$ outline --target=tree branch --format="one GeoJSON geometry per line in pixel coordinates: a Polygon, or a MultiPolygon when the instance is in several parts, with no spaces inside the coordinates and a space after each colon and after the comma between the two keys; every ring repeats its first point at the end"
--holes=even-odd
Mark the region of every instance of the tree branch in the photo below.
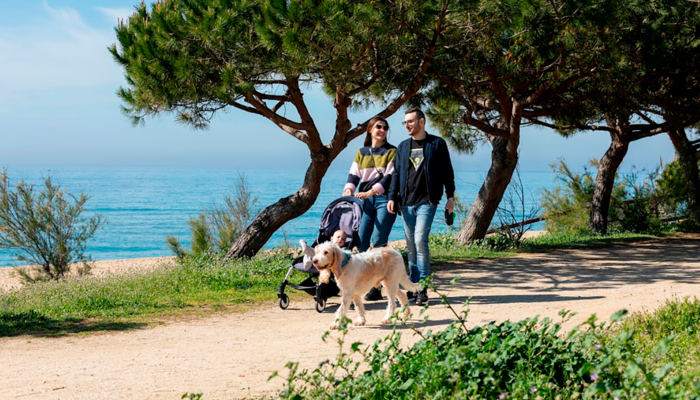
{"type": "Polygon", "coordinates": [[[465,124],[472,126],[490,135],[506,138],[510,136],[508,132],[504,130],[496,128],[489,124],[481,121],[472,117],[469,112],[468,112],[463,115],[462,120],[465,124]]]}
{"type": "Polygon", "coordinates": [[[535,124],[546,127],[556,130],[562,131],[575,130],[584,130],[601,131],[605,131],[611,133],[616,133],[615,129],[606,126],[598,125],[588,125],[584,124],[564,125],[551,124],[537,119],[538,118],[528,118],[529,121],[535,124]]]}
{"type": "Polygon", "coordinates": [[[274,123],[284,131],[301,141],[308,144],[309,142],[308,135],[304,132],[309,128],[307,125],[290,120],[277,114],[267,107],[263,101],[255,96],[252,92],[245,95],[245,101],[253,106],[258,113],[274,123]]]}
{"type": "Polygon", "coordinates": [[[375,61],[372,76],[366,83],[350,91],[347,95],[348,97],[352,97],[355,95],[365,91],[375,83],[379,76],[378,60],[379,58],[378,50],[373,42],[372,46],[375,56],[375,61]]]}

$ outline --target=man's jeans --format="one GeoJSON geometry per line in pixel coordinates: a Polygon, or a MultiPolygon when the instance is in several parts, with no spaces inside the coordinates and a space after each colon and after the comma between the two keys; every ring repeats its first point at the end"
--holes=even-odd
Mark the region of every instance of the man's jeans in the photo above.
{"type": "Polygon", "coordinates": [[[369,248],[371,236],[374,247],[386,247],[388,238],[396,218],[396,214],[389,213],[386,206],[388,201],[387,195],[375,195],[363,201],[363,217],[360,224],[359,233],[360,244],[357,249],[361,252],[365,251],[369,248]],[[374,235],[371,234],[374,229],[374,235]]]}
{"type": "Polygon", "coordinates": [[[410,272],[410,280],[415,283],[427,277],[430,273],[430,255],[428,243],[431,226],[437,210],[437,205],[431,205],[428,203],[423,203],[417,205],[401,207],[402,215],[407,247],[409,268],[410,272]]]}

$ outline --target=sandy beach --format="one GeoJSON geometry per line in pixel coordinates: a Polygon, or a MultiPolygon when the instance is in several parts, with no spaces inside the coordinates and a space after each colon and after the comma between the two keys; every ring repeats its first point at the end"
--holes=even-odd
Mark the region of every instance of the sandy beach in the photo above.
{"type": "MultiPolygon", "coordinates": [[[[96,261],[92,263],[91,275],[98,276],[123,273],[135,270],[147,270],[164,264],[173,262],[176,257],[154,257],[152,258],[142,258],[115,260],[96,261]]],[[[36,268],[33,266],[21,266],[19,267],[12,267],[0,268],[0,290],[6,290],[20,287],[22,284],[20,279],[16,272],[16,268],[27,269],[36,268]]],[[[72,264],[69,275],[74,274],[76,270],[82,264],[72,264]]]]}

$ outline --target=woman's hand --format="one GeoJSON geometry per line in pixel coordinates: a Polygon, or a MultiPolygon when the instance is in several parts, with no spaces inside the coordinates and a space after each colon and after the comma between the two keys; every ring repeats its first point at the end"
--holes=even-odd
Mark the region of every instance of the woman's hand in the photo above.
{"type": "Polygon", "coordinates": [[[370,190],[365,192],[359,192],[354,196],[357,197],[359,199],[366,199],[376,194],[376,191],[373,189],[370,190]]]}
{"type": "Polygon", "coordinates": [[[345,196],[350,196],[354,193],[353,192],[351,189],[347,188],[346,190],[345,188],[342,195],[345,196]]]}

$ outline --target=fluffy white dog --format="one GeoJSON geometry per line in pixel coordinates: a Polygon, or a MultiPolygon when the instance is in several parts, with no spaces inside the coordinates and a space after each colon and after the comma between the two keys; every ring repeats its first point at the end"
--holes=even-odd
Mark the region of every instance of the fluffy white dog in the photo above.
{"type": "Polygon", "coordinates": [[[420,285],[412,283],[407,275],[401,254],[395,250],[387,247],[373,249],[364,253],[354,254],[348,254],[335,244],[331,242],[326,242],[316,246],[315,255],[312,259],[314,265],[319,271],[319,280],[324,283],[328,283],[331,273],[335,275],[337,283],[341,291],[341,304],[336,313],[331,329],[338,328],[350,305],[352,300],[355,304],[357,315],[354,324],[360,326],[366,324],[363,296],[368,290],[382,283],[388,298],[388,304],[386,314],[382,323],[389,324],[391,316],[395,313],[397,298],[403,308],[403,317],[407,318],[410,313],[407,296],[404,292],[399,290],[399,285],[408,290],[414,291],[419,289],[420,285]]]}

